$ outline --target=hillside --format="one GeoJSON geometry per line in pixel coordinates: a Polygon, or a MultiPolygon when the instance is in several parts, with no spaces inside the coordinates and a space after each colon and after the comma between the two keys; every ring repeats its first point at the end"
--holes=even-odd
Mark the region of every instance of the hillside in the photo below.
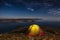
{"type": "MultiPolygon", "coordinates": [[[[22,27],[18,26],[17,28],[11,31],[4,34],[0,34],[0,39],[3,40],[31,40],[33,39],[29,37],[24,34],[28,32],[27,31],[28,27],[22,27]]],[[[60,30],[59,32],[60,28],[53,28],[45,27],[41,27],[45,33],[45,35],[43,36],[38,36],[34,37],[35,39],[36,40],[60,40],[60,30]]]]}

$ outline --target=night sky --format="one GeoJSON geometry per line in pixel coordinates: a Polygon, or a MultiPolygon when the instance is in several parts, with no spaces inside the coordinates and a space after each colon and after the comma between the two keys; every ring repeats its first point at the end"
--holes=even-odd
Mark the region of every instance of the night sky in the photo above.
{"type": "Polygon", "coordinates": [[[0,0],[0,18],[42,18],[44,20],[56,21],[60,21],[60,0],[0,0]]]}

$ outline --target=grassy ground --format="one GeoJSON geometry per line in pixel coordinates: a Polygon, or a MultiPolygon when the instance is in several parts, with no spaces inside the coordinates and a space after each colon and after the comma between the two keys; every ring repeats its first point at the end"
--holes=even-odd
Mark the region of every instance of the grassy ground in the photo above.
{"type": "Polygon", "coordinates": [[[40,36],[32,37],[26,36],[22,33],[18,34],[14,33],[15,34],[0,34],[0,40],[60,40],[60,35],[58,34],[45,34],[44,36],[40,36]]]}
{"type": "Polygon", "coordinates": [[[22,32],[20,31],[24,29],[20,28],[19,29],[17,28],[19,30],[15,30],[9,33],[1,34],[0,35],[0,40],[60,40],[60,30],[59,32],[60,28],[59,29],[53,28],[55,29],[51,28],[42,28],[45,33],[45,35],[43,36],[39,36],[33,37],[27,36],[23,33],[19,33],[22,32]]]}

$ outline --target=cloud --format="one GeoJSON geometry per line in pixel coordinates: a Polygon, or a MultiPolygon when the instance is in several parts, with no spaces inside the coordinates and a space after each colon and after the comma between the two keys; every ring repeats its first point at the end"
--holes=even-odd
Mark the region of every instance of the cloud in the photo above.
{"type": "Polygon", "coordinates": [[[29,9],[27,10],[34,11],[34,9],[30,8],[26,8],[29,9]]]}
{"type": "Polygon", "coordinates": [[[60,16],[60,8],[56,9],[50,9],[48,10],[48,14],[55,16],[60,16]]]}
{"type": "Polygon", "coordinates": [[[42,19],[45,21],[60,21],[60,17],[43,17],[42,19]]]}
{"type": "Polygon", "coordinates": [[[12,6],[12,4],[6,3],[4,3],[5,6],[10,7],[12,6]]]}

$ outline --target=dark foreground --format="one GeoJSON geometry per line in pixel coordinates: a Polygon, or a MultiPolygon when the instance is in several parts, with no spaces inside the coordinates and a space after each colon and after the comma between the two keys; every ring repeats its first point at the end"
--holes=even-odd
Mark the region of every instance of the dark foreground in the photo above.
{"type": "Polygon", "coordinates": [[[45,35],[41,36],[32,37],[26,36],[23,32],[19,32],[23,29],[21,28],[14,30],[11,32],[3,34],[0,34],[0,40],[60,40],[60,32],[59,29],[60,31],[59,27],[58,29],[56,28],[45,28],[47,27],[43,28],[42,26],[42,28],[45,33],[45,35]]]}

